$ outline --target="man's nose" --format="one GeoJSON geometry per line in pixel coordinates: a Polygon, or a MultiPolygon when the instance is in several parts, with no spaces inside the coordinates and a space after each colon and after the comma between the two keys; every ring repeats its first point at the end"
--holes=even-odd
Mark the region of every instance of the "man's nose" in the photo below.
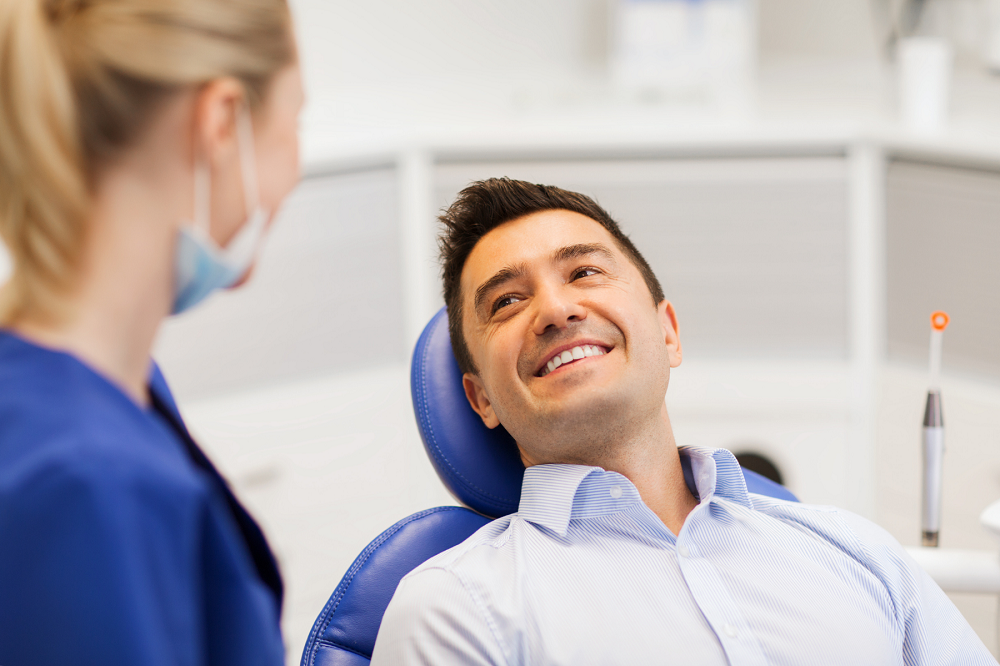
{"type": "Polygon", "coordinates": [[[565,328],[570,323],[584,320],[587,316],[587,308],[581,304],[578,295],[564,285],[537,290],[534,298],[535,314],[533,325],[535,335],[542,335],[548,332],[565,328]]]}

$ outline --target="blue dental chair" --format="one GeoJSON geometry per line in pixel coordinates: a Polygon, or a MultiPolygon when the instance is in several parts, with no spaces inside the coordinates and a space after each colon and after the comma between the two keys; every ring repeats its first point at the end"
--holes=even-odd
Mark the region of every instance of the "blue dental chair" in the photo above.
{"type": "MultiPolygon", "coordinates": [[[[439,477],[456,499],[469,508],[451,506],[428,509],[401,520],[373,540],[354,561],[318,617],[307,640],[301,660],[301,666],[368,666],[381,620],[401,578],[432,556],[460,543],[492,520],[517,511],[524,469],[513,439],[502,427],[488,430],[466,401],[460,372],[450,345],[446,310],[442,308],[428,323],[416,345],[411,368],[411,390],[413,405],[423,443],[439,477]]],[[[784,487],[752,471],[743,470],[749,492],[795,501],[796,497],[784,487]]],[[[689,488],[695,485],[689,466],[684,469],[689,488]]]]}

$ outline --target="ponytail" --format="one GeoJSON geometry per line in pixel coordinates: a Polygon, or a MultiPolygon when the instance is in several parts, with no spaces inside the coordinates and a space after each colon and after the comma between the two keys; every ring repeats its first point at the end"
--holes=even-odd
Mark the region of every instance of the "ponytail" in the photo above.
{"type": "Polygon", "coordinates": [[[66,291],[78,264],[82,222],[87,210],[88,198],[80,149],[76,107],[68,73],[39,1],[5,0],[0,3],[0,169],[0,236],[10,250],[14,268],[9,283],[0,294],[0,324],[15,318],[32,303],[56,303],[58,294],[66,291]]]}

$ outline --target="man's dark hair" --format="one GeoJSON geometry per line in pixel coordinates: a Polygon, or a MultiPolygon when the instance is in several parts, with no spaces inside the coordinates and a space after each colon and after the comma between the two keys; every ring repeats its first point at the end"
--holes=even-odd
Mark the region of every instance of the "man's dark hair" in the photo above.
{"type": "Polygon", "coordinates": [[[620,249],[637,268],[645,281],[655,305],[664,299],[662,287],[645,259],[606,211],[588,196],[554,187],[505,178],[492,178],[473,183],[461,191],[455,201],[439,218],[444,228],[438,239],[442,269],[444,297],[449,317],[449,330],[452,348],[460,369],[464,372],[478,372],[467,346],[462,329],[462,309],[460,279],[467,258],[480,239],[496,227],[536,212],[551,210],[565,210],[575,212],[590,218],[605,228],[612,236],[620,249]]]}

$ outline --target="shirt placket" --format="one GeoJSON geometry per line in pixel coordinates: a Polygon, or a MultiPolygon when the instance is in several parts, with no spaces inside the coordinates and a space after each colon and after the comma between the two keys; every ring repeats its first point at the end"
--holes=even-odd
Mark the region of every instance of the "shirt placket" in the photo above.
{"type": "MultiPolygon", "coordinates": [[[[697,605],[717,636],[731,666],[766,666],[768,662],[759,643],[748,622],[733,598],[714,564],[702,555],[698,545],[691,535],[694,530],[682,529],[676,543],[677,560],[682,575],[697,605]]],[[[703,502],[688,517],[688,523],[712,519],[709,514],[708,502],[703,502]]]]}

